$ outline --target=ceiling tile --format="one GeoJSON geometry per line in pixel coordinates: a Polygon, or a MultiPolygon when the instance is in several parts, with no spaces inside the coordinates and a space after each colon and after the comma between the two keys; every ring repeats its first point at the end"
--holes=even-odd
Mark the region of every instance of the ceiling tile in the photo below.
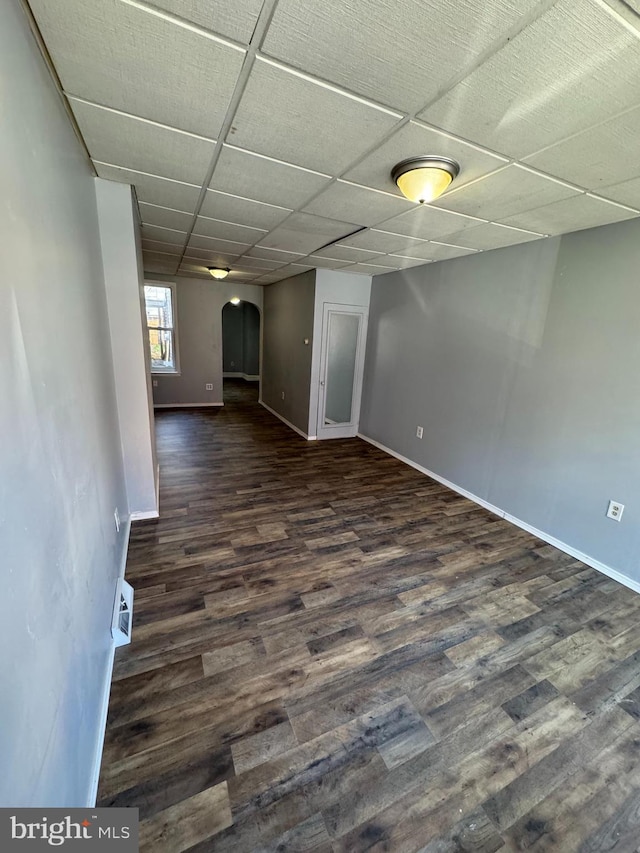
{"type": "Polygon", "coordinates": [[[522,212],[578,194],[578,191],[543,176],[534,173],[515,165],[511,165],[472,184],[451,192],[437,200],[433,205],[485,219],[504,221],[504,217],[522,212]]]}
{"type": "Polygon", "coordinates": [[[451,245],[447,245],[433,242],[431,243],[423,243],[422,245],[410,247],[403,251],[402,254],[407,257],[420,258],[433,261],[444,260],[475,253],[475,250],[451,245]]]}
{"type": "Polygon", "coordinates": [[[159,253],[143,252],[143,266],[145,271],[159,273],[165,273],[171,275],[175,274],[178,266],[178,257],[159,253]]]}
{"type": "Polygon", "coordinates": [[[322,256],[313,255],[309,255],[307,259],[314,267],[330,269],[339,269],[351,264],[351,261],[340,260],[322,256]]]}
{"type": "Polygon", "coordinates": [[[357,263],[343,269],[344,272],[373,276],[376,275],[382,275],[390,272],[393,270],[386,266],[366,264],[364,263],[357,263]]]}
{"type": "Polygon", "coordinates": [[[341,181],[337,181],[331,185],[309,204],[304,208],[305,212],[327,217],[337,217],[343,220],[366,226],[374,225],[388,218],[412,209],[415,205],[408,200],[341,181]]]}
{"type": "Polygon", "coordinates": [[[276,206],[208,189],[200,212],[204,216],[228,222],[238,222],[248,226],[265,230],[269,230],[277,225],[287,217],[291,211],[287,208],[276,206]]]}
{"type": "Polygon", "coordinates": [[[97,3],[84,0],[33,0],[32,7],[63,86],[67,93],[177,128],[215,138],[223,122],[244,58],[244,51],[227,45],[118,0],[101,0],[97,3]],[[212,98],[212,80],[215,94],[212,98]]]}
{"type": "Polygon", "coordinates": [[[93,159],[125,168],[149,173],[189,183],[202,185],[215,148],[215,143],[187,134],[166,128],[74,99],[69,99],[72,109],[90,153],[93,159]]]}
{"type": "Polygon", "coordinates": [[[285,163],[256,155],[224,145],[223,149],[211,182],[211,188],[247,198],[251,198],[271,204],[292,208],[297,208],[306,202],[330,181],[330,177],[291,166],[285,163]]]}
{"type": "Polygon", "coordinates": [[[212,237],[218,239],[235,241],[239,243],[252,244],[264,236],[267,232],[263,229],[256,229],[234,223],[226,222],[199,216],[194,229],[194,234],[202,236],[212,237]]]}
{"type": "Polygon", "coordinates": [[[540,231],[550,235],[555,235],[597,226],[632,218],[638,215],[611,203],[585,195],[580,195],[504,219],[505,224],[540,231]]]}
{"type": "Polygon", "coordinates": [[[427,121],[483,145],[514,157],[524,157],[558,140],[601,121],[638,101],[637,81],[640,74],[640,54],[637,37],[623,27],[606,11],[590,0],[561,0],[439,100],[420,114],[427,121]]]}
{"type": "Polygon", "coordinates": [[[280,0],[264,43],[264,51],[300,68],[365,96],[403,110],[412,111],[421,108],[448,80],[474,61],[477,56],[535,5],[535,0],[461,0],[445,2],[441,0],[395,0],[317,0],[280,0]]]}
{"type": "Polygon", "coordinates": [[[346,179],[375,188],[401,194],[391,177],[391,171],[394,165],[409,157],[431,154],[452,158],[460,164],[461,169],[454,186],[469,182],[504,165],[505,159],[482,150],[468,143],[459,140],[441,131],[414,122],[410,122],[401,128],[359,164],[345,174],[346,179]]]}
{"type": "Polygon", "coordinates": [[[143,224],[155,225],[179,231],[186,232],[189,230],[193,219],[193,214],[170,209],[142,202],[139,205],[141,220],[143,224]]]}
{"type": "Polygon", "coordinates": [[[402,250],[408,247],[414,247],[424,243],[426,241],[410,238],[402,235],[394,234],[378,230],[367,230],[340,241],[340,245],[345,246],[364,249],[370,249],[376,252],[406,254],[402,250]]]}
{"type": "Polygon", "coordinates": [[[185,254],[192,258],[216,262],[220,261],[223,267],[229,265],[228,262],[237,260],[243,253],[244,246],[241,246],[239,250],[221,252],[220,250],[210,248],[206,249],[195,246],[190,242],[185,250],[185,254]]]}
{"type": "Polygon", "coordinates": [[[248,282],[253,282],[258,277],[267,273],[267,271],[257,270],[259,269],[237,268],[233,268],[229,274],[229,276],[225,281],[228,283],[239,282],[237,283],[248,282]]]}
{"type": "Polygon", "coordinates": [[[360,262],[365,262],[371,259],[374,259],[382,253],[366,249],[360,249],[340,244],[334,244],[324,249],[319,250],[313,255],[321,257],[327,257],[339,260],[351,261],[351,263],[360,262]]]}
{"type": "MultiPolygon", "coordinates": [[[[640,107],[553,146],[527,159],[527,163],[546,172],[576,183],[586,188],[600,192],[602,187],[640,176],[640,159],[629,157],[629,152],[637,148],[640,131],[640,107]]],[[[635,94],[640,101],[640,90],[635,94]]],[[[640,54],[640,42],[637,49],[640,54]]]]}
{"type": "Polygon", "coordinates": [[[640,177],[624,181],[607,187],[599,188],[598,192],[607,198],[612,200],[635,208],[640,210],[640,177]]]}
{"type": "Polygon", "coordinates": [[[629,17],[625,16],[629,20],[633,22],[636,28],[640,29],[640,22],[638,16],[640,16],[640,0],[605,0],[612,8],[619,12],[623,11],[625,6],[628,7],[629,17]]]}
{"type": "Polygon", "coordinates": [[[271,273],[265,274],[258,277],[252,281],[252,285],[253,284],[264,286],[275,283],[281,279],[278,275],[271,273]]]}
{"type": "Polygon", "coordinates": [[[266,271],[274,270],[285,265],[285,264],[261,258],[252,257],[245,254],[238,261],[238,266],[245,268],[266,271]]]}
{"type": "Polygon", "coordinates": [[[184,272],[187,271],[193,273],[198,273],[204,276],[210,277],[206,264],[202,261],[185,257],[182,262],[179,268],[180,272],[184,272]]]}
{"type": "Polygon", "coordinates": [[[193,248],[197,248],[209,251],[215,251],[228,253],[237,256],[243,254],[250,246],[250,244],[198,235],[192,235],[188,245],[189,249],[193,248]]]}
{"type": "Polygon", "coordinates": [[[233,39],[247,44],[251,38],[262,4],[262,0],[218,0],[214,3],[209,0],[155,0],[154,5],[205,28],[233,39]]]}
{"type": "Polygon", "coordinates": [[[412,205],[412,209],[408,212],[379,224],[382,230],[428,240],[446,236],[478,225],[482,220],[433,207],[430,203],[421,205],[412,205]]]}
{"type": "MultiPolygon", "coordinates": [[[[536,234],[523,230],[493,223],[485,223],[448,236],[447,240],[454,244],[477,250],[487,250],[541,239],[541,234],[536,234]]],[[[559,202],[564,205],[567,202],[559,202]]]]}
{"type": "Polygon", "coordinates": [[[187,236],[186,232],[143,223],[141,230],[141,238],[147,240],[154,240],[184,246],[187,236]]]}
{"type": "Polygon", "coordinates": [[[272,248],[279,248],[289,251],[300,251],[307,254],[323,246],[327,243],[353,231],[353,224],[303,213],[293,213],[287,221],[276,228],[260,241],[261,246],[272,248]]]}
{"type": "Polygon", "coordinates": [[[182,244],[170,243],[159,241],[144,239],[142,241],[142,247],[143,251],[160,253],[176,255],[180,256],[182,254],[183,246],[182,244]]]}
{"type": "Polygon", "coordinates": [[[281,265],[291,263],[304,256],[304,254],[299,252],[288,252],[280,250],[267,248],[259,246],[256,246],[247,251],[246,256],[257,258],[262,258],[274,261],[281,265]]]}
{"type": "Polygon", "coordinates": [[[393,259],[396,264],[397,268],[402,269],[418,266],[423,266],[431,262],[424,259],[410,258],[401,256],[391,255],[389,257],[393,259]]]}
{"type": "Polygon", "coordinates": [[[212,251],[208,252],[204,250],[191,248],[187,249],[183,260],[188,262],[206,266],[229,267],[240,257],[236,254],[230,254],[212,251]]]}
{"type": "MultiPolygon", "coordinates": [[[[377,256],[369,261],[360,263],[359,265],[368,266],[374,266],[388,269],[397,269],[401,267],[400,260],[401,260],[401,256],[390,254],[383,254],[377,256]]],[[[425,264],[425,259],[404,258],[405,261],[414,265],[425,264]]]]}
{"type": "Polygon", "coordinates": [[[193,212],[199,197],[200,187],[152,175],[142,173],[106,164],[98,161],[93,161],[99,176],[105,179],[134,185],[136,189],[136,194],[139,201],[183,211],[193,212]]]}
{"type": "Polygon", "coordinates": [[[263,61],[258,61],[254,66],[239,107],[234,117],[231,141],[237,146],[327,174],[337,175],[391,129],[401,117],[381,110],[308,79],[263,61]]]}
{"type": "Polygon", "coordinates": [[[290,264],[281,268],[277,271],[279,278],[276,280],[283,280],[290,277],[299,275],[314,268],[312,266],[305,264],[290,264]]]}

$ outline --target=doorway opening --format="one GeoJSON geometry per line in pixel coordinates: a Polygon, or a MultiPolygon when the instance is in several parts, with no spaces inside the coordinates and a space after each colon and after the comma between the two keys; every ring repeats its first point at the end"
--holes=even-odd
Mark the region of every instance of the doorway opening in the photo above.
{"type": "Polygon", "coordinates": [[[260,312],[252,302],[240,301],[237,305],[229,302],[224,305],[222,312],[223,365],[223,402],[257,402],[259,398],[260,364],[260,312]]]}

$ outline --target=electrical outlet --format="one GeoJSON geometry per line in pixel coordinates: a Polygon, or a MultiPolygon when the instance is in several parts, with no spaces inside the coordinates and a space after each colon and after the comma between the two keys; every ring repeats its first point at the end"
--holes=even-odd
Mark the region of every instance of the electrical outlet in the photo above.
{"type": "Polygon", "coordinates": [[[230,364],[231,367],[235,367],[235,362],[233,361],[231,361],[230,364]]]}
{"type": "Polygon", "coordinates": [[[158,382],[155,378],[152,382],[153,387],[158,387],[158,382]]]}
{"type": "Polygon", "coordinates": [[[416,432],[416,436],[419,440],[423,438],[423,427],[421,426],[417,426],[416,432]]]}
{"type": "Polygon", "coordinates": [[[281,391],[281,399],[284,400],[285,400],[285,392],[283,391],[281,391]]]}
{"type": "Polygon", "coordinates": [[[213,389],[213,384],[211,383],[206,383],[205,388],[206,391],[212,391],[213,389]]]}
{"type": "Polygon", "coordinates": [[[621,521],[622,516],[624,509],[624,505],[618,502],[610,500],[608,506],[607,517],[619,522],[621,521]]]}
{"type": "Polygon", "coordinates": [[[115,524],[116,532],[120,532],[120,519],[119,514],[117,506],[114,511],[114,520],[115,524]]]}

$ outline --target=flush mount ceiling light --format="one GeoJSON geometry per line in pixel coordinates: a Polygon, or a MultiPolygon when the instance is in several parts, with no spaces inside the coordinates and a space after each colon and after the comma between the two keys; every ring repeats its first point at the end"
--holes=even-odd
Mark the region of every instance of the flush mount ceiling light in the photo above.
{"type": "Polygon", "coordinates": [[[440,196],[449,186],[453,179],[458,175],[460,168],[457,162],[445,157],[427,155],[403,160],[394,167],[391,173],[391,177],[405,197],[414,202],[423,203],[432,201],[440,196]]]}
{"type": "Polygon", "coordinates": [[[208,267],[207,268],[211,275],[214,279],[221,280],[227,277],[231,269],[227,268],[208,267]]]}
{"type": "Polygon", "coordinates": [[[241,300],[237,297],[233,297],[230,299],[230,303],[235,306],[239,305],[241,300]]]}

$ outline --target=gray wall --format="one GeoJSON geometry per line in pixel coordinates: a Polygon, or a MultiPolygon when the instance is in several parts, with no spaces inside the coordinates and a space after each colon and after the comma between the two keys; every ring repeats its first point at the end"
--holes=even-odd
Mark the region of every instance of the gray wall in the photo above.
{"type": "Polygon", "coordinates": [[[145,275],[148,281],[169,281],[176,282],[179,362],[180,375],[154,375],[153,379],[157,384],[152,391],[155,405],[200,405],[223,404],[222,313],[223,307],[234,295],[245,301],[250,301],[261,311],[263,299],[263,288],[259,286],[194,278],[169,276],[149,273],[145,275]],[[205,388],[206,383],[213,383],[213,390],[208,392],[205,388]]]}
{"type": "Polygon", "coordinates": [[[107,300],[122,448],[129,507],[134,518],[152,517],[158,514],[157,499],[157,471],[151,385],[149,370],[150,357],[144,312],[143,280],[139,262],[139,231],[131,186],[95,178],[105,285],[107,300]]]}
{"type": "Polygon", "coordinates": [[[2,99],[0,142],[0,233],[0,309],[5,333],[0,337],[0,435],[0,519],[3,587],[0,604],[3,639],[0,660],[0,753],[4,770],[0,777],[0,806],[87,805],[99,743],[102,705],[111,656],[110,624],[116,580],[125,550],[126,526],[116,535],[112,513],[117,505],[125,516],[127,507],[118,428],[93,177],[38,51],[18,0],[3,3],[0,33],[0,84],[2,99]]]}
{"type": "Polygon", "coordinates": [[[638,370],[640,362],[640,224],[637,220],[430,265],[375,278],[372,293],[361,421],[361,432],[512,515],[635,580],[640,580],[637,557],[640,544],[640,405],[638,370]],[[621,524],[604,517],[609,498],[627,505],[621,524]],[[424,440],[416,439],[416,425],[424,426],[424,440]]]}
{"type": "Polygon", "coordinates": [[[306,434],[308,429],[311,379],[312,337],[314,320],[315,270],[266,286],[264,295],[262,385],[262,401],[306,434]],[[304,338],[309,339],[309,345],[304,344],[304,338]]]}

